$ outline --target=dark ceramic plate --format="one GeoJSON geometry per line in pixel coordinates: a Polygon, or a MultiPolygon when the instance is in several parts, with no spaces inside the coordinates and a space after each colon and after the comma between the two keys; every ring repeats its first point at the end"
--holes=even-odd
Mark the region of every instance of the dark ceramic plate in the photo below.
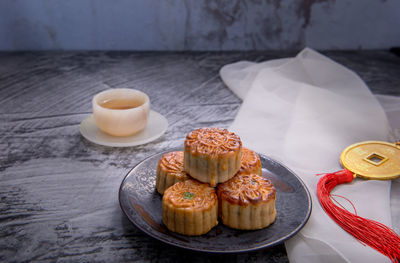
{"type": "Polygon", "coordinates": [[[263,169],[263,176],[271,180],[277,190],[276,205],[277,217],[274,223],[268,227],[260,230],[249,231],[237,230],[226,227],[220,223],[206,234],[195,237],[190,237],[171,232],[162,224],[162,196],[155,190],[156,169],[158,161],[164,153],[159,153],[144,160],[134,167],[123,180],[119,192],[119,201],[122,209],[132,223],[149,235],[171,245],[192,250],[205,252],[224,253],[246,252],[272,246],[281,243],[296,234],[306,223],[311,213],[311,200],[310,195],[304,184],[295,174],[279,163],[268,157],[260,155],[263,169]]]}

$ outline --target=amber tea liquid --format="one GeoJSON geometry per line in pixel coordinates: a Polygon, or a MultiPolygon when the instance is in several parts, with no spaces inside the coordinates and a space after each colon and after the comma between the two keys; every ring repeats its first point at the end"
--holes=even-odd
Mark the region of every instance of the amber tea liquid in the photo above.
{"type": "Polygon", "coordinates": [[[130,109],[138,107],[142,105],[143,103],[142,101],[133,99],[108,99],[110,100],[106,100],[98,104],[101,106],[101,107],[111,109],[119,110],[130,109]]]}

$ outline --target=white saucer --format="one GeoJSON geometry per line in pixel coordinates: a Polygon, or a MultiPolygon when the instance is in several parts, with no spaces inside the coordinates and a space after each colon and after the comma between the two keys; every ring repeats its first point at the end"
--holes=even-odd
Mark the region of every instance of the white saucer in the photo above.
{"type": "Polygon", "coordinates": [[[101,145],[115,147],[127,147],[141,145],[152,141],[157,139],[164,134],[168,126],[168,122],[166,118],[157,112],[151,110],[149,115],[149,119],[147,125],[145,129],[134,135],[125,137],[118,137],[109,135],[101,131],[96,125],[92,114],[81,122],[80,127],[80,132],[84,138],[94,143],[101,145]]]}

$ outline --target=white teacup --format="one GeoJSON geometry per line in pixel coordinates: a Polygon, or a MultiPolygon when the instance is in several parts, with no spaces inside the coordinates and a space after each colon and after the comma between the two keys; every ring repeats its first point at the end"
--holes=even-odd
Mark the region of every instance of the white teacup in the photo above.
{"type": "Polygon", "coordinates": [[[142,130],[146,127],[149,115],[150,107],[150,100],[147,94],[135,89],[117,88],[119,89],[110,89],[99,93],[93,97],[92,102],[93,114],[97,127],[104,132],[113,136],[127,136],[132,135],[142,130]]]}

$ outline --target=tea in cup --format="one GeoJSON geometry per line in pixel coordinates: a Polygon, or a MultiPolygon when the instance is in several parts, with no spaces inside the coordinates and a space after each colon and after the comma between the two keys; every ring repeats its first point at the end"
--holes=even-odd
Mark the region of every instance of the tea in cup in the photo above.
{"type": "Polygon", "coordinates": [[[106,90],[95,95],[92,100],[93,115],[97,127],[102,131],[113,136],[129,136],[139,132],[145,128],[149,117],[150,105],[150,100],[147,94],[138,90],[123,88],[119,88],[115,89],[106,90]]]}

